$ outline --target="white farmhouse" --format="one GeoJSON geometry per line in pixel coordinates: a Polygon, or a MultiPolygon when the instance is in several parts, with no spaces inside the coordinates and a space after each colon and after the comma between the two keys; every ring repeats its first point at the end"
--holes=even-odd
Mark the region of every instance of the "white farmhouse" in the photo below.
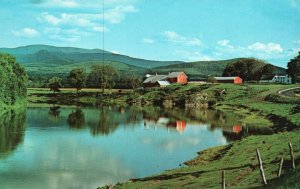
{"type": "Polygon", "coordinates": [[[285,74],[287,75],[275,75],[271,77],[263,78],[260,80],[260,83],[281,83],[288,84],[292,83],[292,79],[289,75],[285,74]]]}

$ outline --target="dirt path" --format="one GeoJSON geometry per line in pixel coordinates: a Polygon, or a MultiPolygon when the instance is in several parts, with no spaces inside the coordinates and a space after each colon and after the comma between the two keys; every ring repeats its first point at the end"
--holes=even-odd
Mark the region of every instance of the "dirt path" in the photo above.
{"type": "Polygon", "coordinates": [[[294,97],[295,95],[294,91],[296,90],[300,90],[300,87],[294,87],[292,88],[286,89],[278,91],[279,94],[285,96],[294,97]]]}

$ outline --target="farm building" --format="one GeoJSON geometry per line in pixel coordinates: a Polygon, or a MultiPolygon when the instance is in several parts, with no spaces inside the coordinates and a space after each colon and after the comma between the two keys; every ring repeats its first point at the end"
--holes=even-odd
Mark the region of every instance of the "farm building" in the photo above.
{"type": "Polygon", "coordinates": [[[239,76],[235,76],[237,77],[214,77],[215,80],[219,83],[230,83],[239,84],[243,83],[242,77],[241,79],[239,76]]]}
{"type": "Polygon", "coordinates": [[[263,76],[261,80],[258,82],[263,83],[283,83],[288,84],[292,83],[292,78],[288,75],[275,75],[271,76],[263,76]]]}
{"type": "Polygon", "coordinates": [[[186,74],[183,72],[171,72],[167,75],[151,75],[147,74],[146,77],[146,78],[143,83],[143,87],[165,87],[167,86],[175,83],[180,84],[184,84],[188,82],[188,78],[186,74]]]}

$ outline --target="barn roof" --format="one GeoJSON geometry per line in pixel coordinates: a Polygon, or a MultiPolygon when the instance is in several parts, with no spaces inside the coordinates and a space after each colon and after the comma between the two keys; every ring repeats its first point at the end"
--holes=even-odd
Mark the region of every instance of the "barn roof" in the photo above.
{"type": "Polygon", "coordinates": [[[146,80],[142,83],[155,83],[155,82],[167,79],[167,76],[163,75],[153,75],[155,76],[151,76],[145,79],[146,80]]]}
{"type": "Polygon", "coordinates": [[[170,74],[169,72],[168,78],[173,78],[177,77],[184,72],[171,72],[170,74]]]}
{"type": "Polygon", "coordinates": [[[239,77],[237,76],[233,77],[213,77],[217,80],[233,80],[239,77]]]}

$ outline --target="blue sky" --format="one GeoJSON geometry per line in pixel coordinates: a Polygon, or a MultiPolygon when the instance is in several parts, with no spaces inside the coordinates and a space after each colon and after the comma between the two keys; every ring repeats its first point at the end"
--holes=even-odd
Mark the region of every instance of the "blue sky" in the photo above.
{"type": "Polygon", "coordinates": [[[296,55],[300,48],[300,0],[172,0],[104,0],[104,23],[103,19],[103,0],[1,0],[0,13],[1,33],[0,47],[14,47],[35,44],[45,44],[59,46],[70,46],[86,48],[103,48],[103,33],[104,35],[104,49],[110,51],[135,57],[156,60],[181,60],[185,61],[208,60],[217,60],[240,57],[255,57],[285,67],[287,62],[296,55]]]}

